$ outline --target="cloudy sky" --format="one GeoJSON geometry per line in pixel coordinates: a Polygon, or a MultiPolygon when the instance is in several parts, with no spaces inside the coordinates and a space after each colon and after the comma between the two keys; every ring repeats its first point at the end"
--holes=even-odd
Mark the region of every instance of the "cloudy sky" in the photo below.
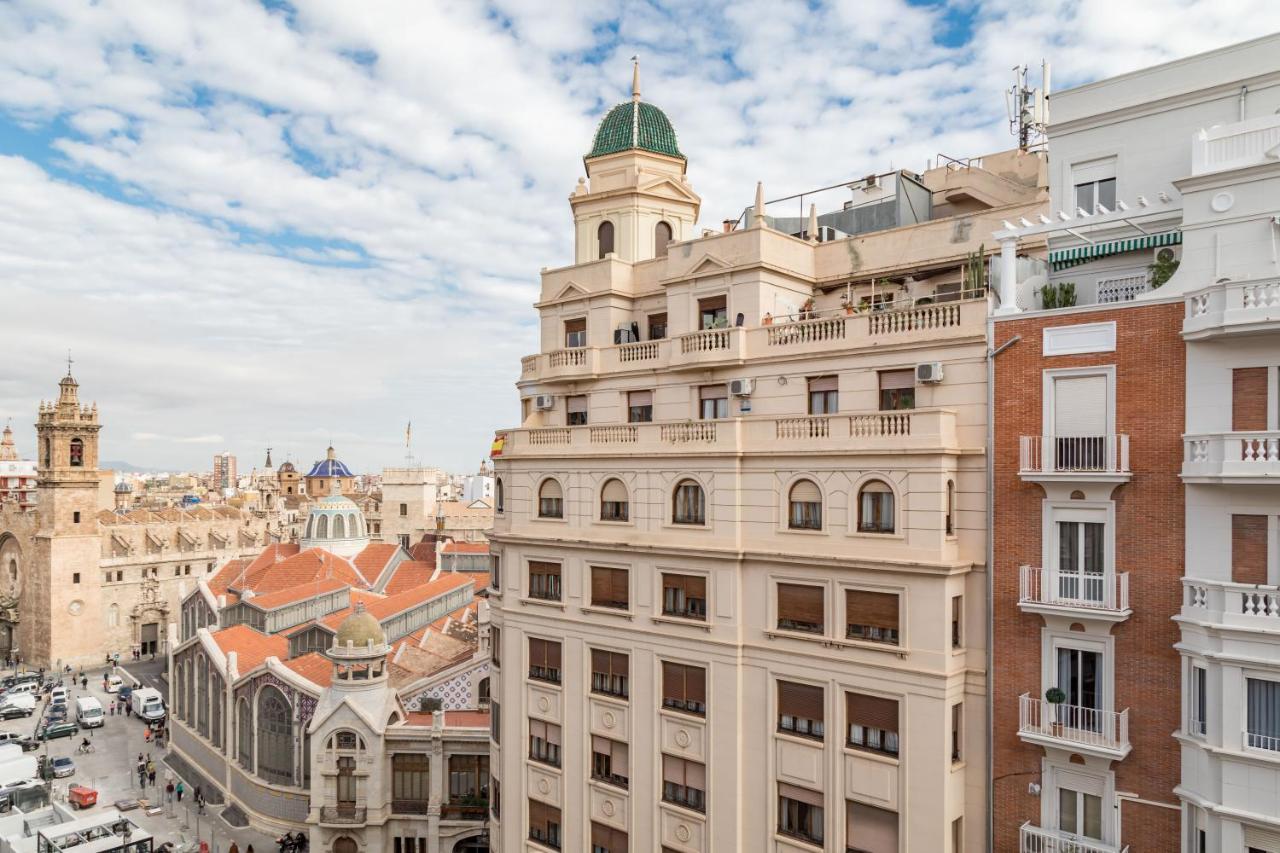
{"type": "Polygon", "coordinates": [[[704,204],[702,225],[738,215],[762,179],[771,198],[891,167],[921,168],[940,152],[959,157],[1010,147],[1002,95],[1014,64],[1052,61],[1056,89],[1280,30],[1276,0],[1071,0],[913,3],[902,0],[685,2],[465,0],[461,2],[178,0],[0,2],[0,419],[11,417],[24,451],[32,453],[36,402],[54,394],[70,348],[84,396],[99,402],[105,424],[103,458],[159,468],[209,468],[211,454],[230,448],[247,468],[271,445],[277,461],[318,459],[331,439],[354,469],[371,470],[403,460],[405,422],[413,420],[415,455],[458,471],[478,465],[496,428],[516,421],[519,357],[536,350],[537,270],[572,260],[568,198],[599,116],[629,93],[631,55],[641,56],[644,96],[671,116],[704,204]]]}

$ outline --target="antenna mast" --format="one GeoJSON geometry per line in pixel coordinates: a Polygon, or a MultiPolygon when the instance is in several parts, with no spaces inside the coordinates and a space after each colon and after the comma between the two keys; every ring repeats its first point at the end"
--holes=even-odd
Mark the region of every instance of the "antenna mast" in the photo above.
{"type": "Polygon", "coordinates": [[[1042,61],[1042,72],[1041,89],[1029,87],[1027,66],[1021,65],[1013,67],[1014,83],[1005,93],[1010,132],[1017,137],[1019,148],[1025,151],[1047,144],[1048,100],[1050,77],[1049,63],[1042,61]]]}

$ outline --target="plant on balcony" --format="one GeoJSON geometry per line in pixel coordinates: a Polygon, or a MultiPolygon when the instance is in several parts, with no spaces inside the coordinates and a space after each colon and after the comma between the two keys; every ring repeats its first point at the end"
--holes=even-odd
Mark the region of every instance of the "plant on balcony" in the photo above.
{"type": "Polygon", "coordinates": [[[810,319],[813,317],[816,304],[815,298],[811,296],[804,301],[801,305],[799,319],[804,320],[810,319]]]}
{"type": "Polygon", "coordinates": [[[1076,287],[1074,282],[1065,282],[1056,284],[1046,284],[1041,290],[1042,308],[1051,309],[1072,307],[1076,306],[1076,287]]]}
{"type": "Polygon", "coordinates": [[[1172,277],[1180,265],[1180,261],[1174,254],[1172,250],[1161,250],[1157,255],[1154,263],[1148,266],[1150,287],[1157,290],[1172,277]]]}
{"type": "Polygon", "coordinates": [[[985,292],[988,286],[988,280],[987,267],[985,261],[985,244],[980,244],[979,249],[975,252],[967,254],[962,273],[963,278],[962,289],[965,293],[985,292]]]}
{"type": "Polygon", "coordinates": [[[1055,686],[1048,689],[1045,693],[1045,699],[1050,703],[1056,705],[1066,702],[1066,695],[1063,690],[1055,686]]]}

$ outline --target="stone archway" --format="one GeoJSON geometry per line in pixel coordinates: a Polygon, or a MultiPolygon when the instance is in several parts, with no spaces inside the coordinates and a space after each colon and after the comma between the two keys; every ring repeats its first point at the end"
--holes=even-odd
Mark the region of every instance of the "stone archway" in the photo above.
{"type": "Polygon", "coordinates": [[[154,577],[147,577],[142,584],[140,600],[135,604],[130,615],[131,627],[131,634],[135,648],[144,656],[161,655],[167,651],[166,641],[169,607],[160,596],[159,581],[154,577]]]}
{"type": "Polygon", "coordinates": [[[490,849],[487,834],[481,834],[464,839],[456,843],[453,849],[453,853],[489,853],[490,849]]]}
{"type": "Polygon", "coordinates": [[[16,648],[20,609],[19,603],[25,568],[24,556],[20,545],[16,537],[8,533],[0,533],[0,662],[4,661],[16,648]]]}

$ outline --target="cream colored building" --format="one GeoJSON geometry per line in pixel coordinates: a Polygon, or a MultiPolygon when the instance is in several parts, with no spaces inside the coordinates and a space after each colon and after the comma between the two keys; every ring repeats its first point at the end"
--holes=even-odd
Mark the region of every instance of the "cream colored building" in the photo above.
{"type": "Polygon", "coordinates": [[[540,352],[524,359],[519,387],[525,422],[497,439],[493,555],[494,789],[507,792],[491,823],[493,850],[514,851],[949,851],[986,849],[985,667],[986,259],[974,253],[999,222],[1040,212],[1044,171],[1038,156],[1014,152],[950,166],[919,175],[898,172],[842,187],[849,204],[789,220],[758,197],[746,227],[699,235],[694,228],[700,205],[666,115],[640,99],[636,94],[604,117],[571,202],[577,263],[542,273],[540,352]],[[902,219],[907,194],[914,194],[916,218],[902,219]]]}

